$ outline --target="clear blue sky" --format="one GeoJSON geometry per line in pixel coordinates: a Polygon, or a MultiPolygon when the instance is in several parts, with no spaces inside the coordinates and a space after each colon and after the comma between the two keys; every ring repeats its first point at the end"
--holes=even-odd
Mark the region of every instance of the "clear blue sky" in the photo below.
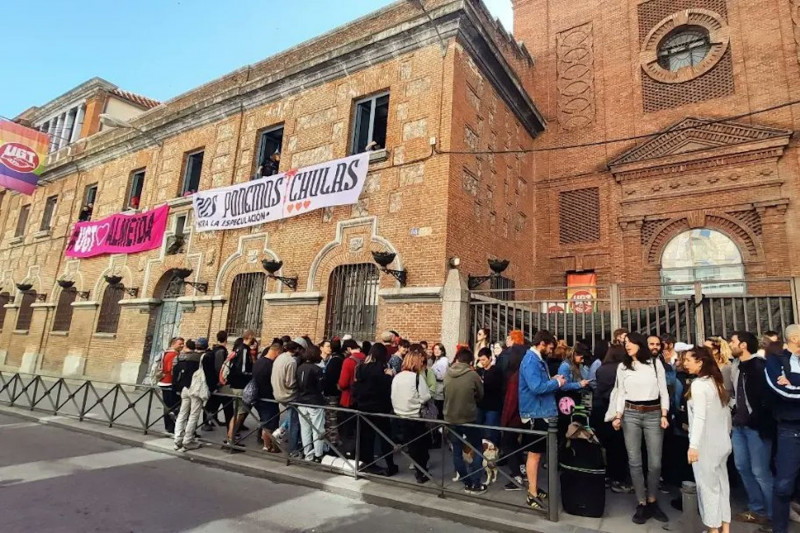
{"type": "MultiPolygon", "coordinates": [[[[0,89],[0,116],[13,117],[33,105],[42,105],[92,77],[99,76],[125,89],[159,100],[166,100],[247,64],[253,63],[392,3],[388,0],[218,0],[30,0],[26,2],[5,2],[3,8],[3,45],[0,54],[4,74],[0,89]]],[[[511,0],[485,0],[491,11],[506,24],[510,24],[511,0]]]]}

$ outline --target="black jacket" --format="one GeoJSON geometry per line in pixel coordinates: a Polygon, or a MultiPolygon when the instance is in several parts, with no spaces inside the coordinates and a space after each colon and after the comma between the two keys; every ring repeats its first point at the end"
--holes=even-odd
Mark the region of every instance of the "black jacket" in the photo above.
{"type": "Polygon", "coordinates": [[[363,363],[357,367],[353,389],[354,408],[365,412],[380,413],[392,413],[391,392],[392,377],[385,373],[385,366],[375,362],[363,363]]]}
{"type": "Polygon", "coordinates": [[[484,391],[484,395],[481,401],[477,404],[478,408],[487,411],[502,411],[504,396],[504,381],[502,371],[494,364],[489,370],[479,369],[477,371],[483,381],[484,391]]]}
{"type": "Polygon", "coordinates": [[[343,355],[338,353],[332,353],[326,364],[324,371],[323,391],[326,396],[339,397],[341,394],[337,386],[340,376],[344,359],[343,355]]]}
{"type": "Polygon", "coordinates": [[[253,380],[255,381],[258,392],[258,397],[262,399],[274,399],[273,389],[271,382],[272,370],[274,361],[266,357],[260,357],[253,366],[253,380]]]}
{"type": "Polygon", "coordinates": [[[298,393],[295,401],[300,404],[319,405],[324,405],[325,401],[323,395],[323,384],[324,374],[322,368],[312,363],[303,363],[298,367],[296,372],[298,393]]]}
{"type": "Polygon", "coordinates": [[[209,349],[204,352],[201,362],[206,382],[210,392],[214,392],[218,388],[219,370],[215,369],[214,360],[214,355],[213,351],[209,349]]]}
{"type": "Polygon", "coordinates": [[[231,362],[230,372],[228,377],[228,381],[232,389],[244,389],[252,377],[253,369],[253,364],[250,357],[250,347],[243,344],[235,349],[236,355],[231,362]]]}
{"type": "MultiPolygon", "coordinates": [[[[771,438],[774,430],[774,420],[770,413],[769,407],[771,398],[765,375],[766,361],[759,357],[753,357],[747,361],[738,363],[738,381],[743,381],[744,392],[750,407],[749,420],[747,426],[757,430],[762,436],[771,438]]],[[[734,395],[738,392],[738,386],[734,382],[734,395]]]]}
{"type": "Polygon", "coordinates": [[[608,362],[601,365],[597,370],[595,375],[596,381],[596,385],[595,392],[593,396],[593,405],[598,406],[594,409],[603,409],[607,410],[611,393],[615,385],[617,372],[619,363],[613,362],[608,362]]]}

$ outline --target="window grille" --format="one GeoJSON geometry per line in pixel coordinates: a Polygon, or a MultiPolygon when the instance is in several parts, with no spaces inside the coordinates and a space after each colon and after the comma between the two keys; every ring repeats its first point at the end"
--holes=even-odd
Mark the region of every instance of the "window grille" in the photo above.
{"type": "Polygon", "coordinates": [[[599,241],[600,235],[599,188],[587,188],[577,190],[561,192],[559,196],[559,239],[561,244],[589,243],[599,241]]]}
{"type": "Polygon", "coordinates": [[[260,336],[263,320],[263,295],[265,287],[266,277],[265,273],[247,273],[237,275],[232,283],[226,328],[230,338],[240,337],[248,329],[254,331],[256,336],[260,336]]]}
{"type": "Polygon", "coordinates": [[[343,265],[336,267],[331,274],[329,281],[325,337],[330,338],[336,336],[341,337],[346,334],[351,334],[355,339],[372,341],[375,337],[377,320],[379,277],[378,267],[371,263],[343,265]]]}

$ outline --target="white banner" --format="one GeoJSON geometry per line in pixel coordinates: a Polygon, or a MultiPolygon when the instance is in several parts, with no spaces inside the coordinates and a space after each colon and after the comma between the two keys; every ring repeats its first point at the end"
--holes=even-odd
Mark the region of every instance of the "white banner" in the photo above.
{"type": "Polygon", "coordinates": [[[278,220],[302,214],[325,207],[353,204],[357,202],[366,180],[369,162],[369,152],[312,166],[301,168],[239,184],[195,193],[193,199],[195,214],[195,227],[198,232],[240,228],[278,220]]]}

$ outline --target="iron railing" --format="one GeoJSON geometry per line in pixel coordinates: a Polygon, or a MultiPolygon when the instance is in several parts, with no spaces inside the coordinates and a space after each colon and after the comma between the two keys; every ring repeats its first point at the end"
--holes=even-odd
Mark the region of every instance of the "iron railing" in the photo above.
{"type": "Polygon", "coordinates": [[[622,327],[648,335],[671,335],[678,341],[697,343],[710,336],[729,337],[734,330],[747,330],[759,335],[769,330],[780,331],[800,319],[797,280],[782,278],[766,278],[750,280],[722,280],[694,282],[692,295],[665,296],[671,287],[685,287],[686,283],[667,283],[656,285],[635,284],[583,287],[544,287],[508,290],[502,297],[497,294],[505,291],[470,291],[472,343],[479,328],[490,328],[492,339],[502,341],[511,329],[520,329],[529,340],[537,330],[545,329],[572,344],[581,339],[593,343],[597,338],[609,339],[613,330],[622,327]],[[569,289],[594,296],[571,301],[566,296],[569,289]],[[742,294],[716,294],[724,286],[745,290],[742,294]]]}
{"type": "MultiPolygon", "coordinates": [[[[291,453],[286,444],[276,441],[280,453],[270,453],[262,450],[254,441],[261,428],[276,422],[275,418],[251,425],[252,429],[239,433],[234,443],[222,444],[226,449],[239,451],[291,465],[298,465],[381,482],[394,484],[444,497],[452,497],[489,503],[513,509],[530,509],[524,504],[525,484],[520,485],[508,471],[501,466],[515,454],[524,458],[526,450],[543,439],[547,442],[547,469],[540,472],[540,486],[546,486],[549,492],[549,506],[546,515],[549,520],[558,521],[560,502],[559,487],[556,424],[552,421],[547,431],[495,427],[472,424],[453,426],[440,420],[410,419],[388,414],[367,413],[334,406],[314,406],[293,403],[281,405],[276,417],[285,420],[294,410],[300,420],[314,424],[304,413],[303,407],[326,410],[325,428],[318,428],[318,439],[322,440],[330,458],[320,463],[305,460],[291,453]],[[421,439],[427,440],[437,436],[445,443],[449,441],[461,447],[460,453],[473,456],[480,466],[476,473],[482,480],[487,470],[483,465],[484,453],[482,447],[474,447],[462,433],[463,428],[499,431],[511,437],[503,441],[516,443],[512,449],[506,449],[486,465],[497,470],[497,480],[485,493],[478,495],[465,493],[460,481],[455,480],[450,447],[446,444],[431,448],[428,465],[419,464],[410,454],[409,445],[421,439]],[[374,437],[382,451],[374,455],[370,462],[363,461],[361,455],[362,434],[374,437]],[[376,474],[373,467],[391,454],[400,471],[392,477],[376,474]],[[409,439],[398,438],[394,428],[402,422],[418,424],[416,433],[409,439]],[[418,484],[410,474],[409,466],[416,468],[429,479],[424,485],[418,484]],[[346,446],[337,436],[345,427],[354,438],[351,447],[346,446]],[[515,483],[523,492],[508,492],[501,488],[507,482],[515,483]]],[[[178,405],[166,405],[158,387],[0,371],[0,404],[151,434],[169,436],[161,426],[165,417],[177,412],[178,405]]],[[[237,397],[217,393],[224,399],[220,412],[237,397]]],[[[200,439],[203,443],[219,445],[221,440],[200,439]]],[[[259,420],[255,410],[251,409],[254,419],[259,420]]],[[[209,413],[209,420],[219,414],[209,413]]]]}

